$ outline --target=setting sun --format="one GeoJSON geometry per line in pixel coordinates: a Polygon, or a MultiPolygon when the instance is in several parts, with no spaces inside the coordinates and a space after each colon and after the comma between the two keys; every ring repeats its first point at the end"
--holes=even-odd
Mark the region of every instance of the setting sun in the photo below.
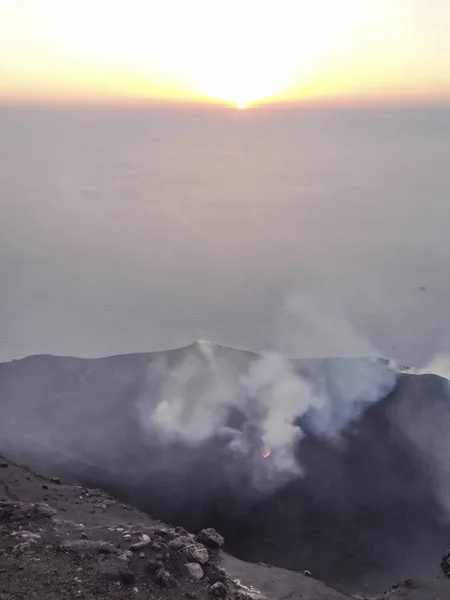
{"type": "Polygon", "coordinates": [[[332,97],[389,90],[393,93],[423,91],[445,94],[450,92],[450,47],[446,40],[450,10],[438,15],[436,6],[429,27],[407,0],[273,0],[233,0],[220,4],[199,0],[182,3],[177,0],[118,0],[114,3],[104,0],[47,0],[46,11],[42,11],[41,0],[24,0],[19,3],[6,3],[2,11],[0,60],[6,75],[0,79],[0,98],[71,100],[81,99],[202,101],[227,104],[242,109],[265,102],[332,97]],[[432,43],[428,42],[433,24],[432,43]]]}

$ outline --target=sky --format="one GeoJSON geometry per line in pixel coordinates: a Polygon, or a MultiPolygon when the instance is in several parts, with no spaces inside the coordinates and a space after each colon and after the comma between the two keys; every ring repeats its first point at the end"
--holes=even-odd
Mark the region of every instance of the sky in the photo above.
{"type": "Polygon", "coordinates": [[[295,102],[315,99],[358,98],[432,100],[450,99],[450,0],[0,0],[0,102],[88,102],[211,101],[243,107],[266,102],[295,102]]]}

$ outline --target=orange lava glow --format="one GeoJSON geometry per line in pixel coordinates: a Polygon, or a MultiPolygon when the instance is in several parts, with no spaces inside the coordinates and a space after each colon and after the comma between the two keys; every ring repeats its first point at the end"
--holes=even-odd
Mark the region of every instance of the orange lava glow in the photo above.
{"type": "Polygon", "coordinates": [[[271,454],[272,453],[268,450],[265,450],[262,455],[263,455],[263,458],[268,458],[271,454]]]}

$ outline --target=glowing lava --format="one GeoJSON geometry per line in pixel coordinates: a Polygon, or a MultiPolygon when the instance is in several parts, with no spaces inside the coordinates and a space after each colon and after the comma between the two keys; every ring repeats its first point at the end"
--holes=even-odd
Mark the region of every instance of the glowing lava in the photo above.
{"type": "Polygon", "coordinates": [[[262,454],[263,458],[268,458],[271,454],[272,453],[268,450],[264,450],[262,454]]]}

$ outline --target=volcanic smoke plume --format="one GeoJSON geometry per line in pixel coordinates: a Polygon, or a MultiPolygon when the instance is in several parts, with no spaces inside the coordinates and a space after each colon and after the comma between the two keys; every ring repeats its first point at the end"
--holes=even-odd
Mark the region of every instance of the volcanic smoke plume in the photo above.
{"type": "Polygon", "coordinates": [[[448,467],[447,425],[450,421],[448,381],[434,375],[403,372],[378,359],[342,359],[288,360],[276,352],[257,355],[199,342],[187,348],[166,352],[89,360],[40,356],[0,365],[1,416],[0,451],[11,458],[59,476],[108,489],[162,519],[196,529],[205,525],[218,527],[228,541],[228,550],[246,559],[311,571],[315,576],[335,584],[380,589],[412,573],[427,575],[434,571],[449,540],[450,477],[448,467]]]}

